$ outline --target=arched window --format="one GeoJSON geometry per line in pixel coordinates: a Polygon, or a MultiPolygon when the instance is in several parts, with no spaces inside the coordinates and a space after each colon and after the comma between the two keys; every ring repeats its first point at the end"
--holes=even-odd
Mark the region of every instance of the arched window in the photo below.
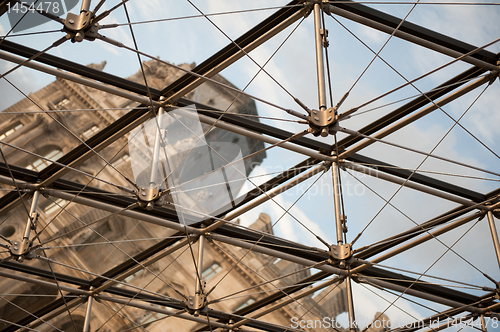
{"type": "Polygon", "coordinates": [[[51,164],[50,160],[54,161],[60,158],[63,154],[61,150],[57,148],[50,148],[47,153],[41,155],[47,159],[38,158],[27,165],[26,168],[32,170],[39,172],[51,164]]]}

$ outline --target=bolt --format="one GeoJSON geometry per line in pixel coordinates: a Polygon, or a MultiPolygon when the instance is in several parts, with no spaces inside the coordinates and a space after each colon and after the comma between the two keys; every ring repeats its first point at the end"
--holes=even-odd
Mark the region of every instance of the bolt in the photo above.
{"type": "Polygon", "coordinates": [[[328,117],[327,121],[331,121],[332,119],[332,117],[328,117]]]}
{"type": "Polygon", "coordinates": [[[141,194],[143,195],[141,196],[146,196],[146,192],[143,191],[141,194]]]}
{"type": "Polygon", "coordinates": [[[17,248],[16,246],[12,249],[17,250],[18,250],[18,246],[17,248]]]}
{"type": "Polygon", "coordinates": [[[69,19],[69,23],[72,24],[76,23],[75,22],[73,19],[69,19]]]}
{"type": "Polygon", "coordinates": [[[14,245],[17,245],[18,243],[19,242],[14,242],[14,245]]]}
{"type": "Polygon", "coordinates": [[[315,120],[318,121],[320,120],[319,117],[314,117],[315,120]]]}
{"type": "Polygon", "coordinates": [[[332,109],[329,109],[329,113],[332,113],[332,109]]]}
{"type": "Polygon", "coordinates": [[[317,111],[315,110],[313,110],[313,114],[317,114],[317,111]]]}

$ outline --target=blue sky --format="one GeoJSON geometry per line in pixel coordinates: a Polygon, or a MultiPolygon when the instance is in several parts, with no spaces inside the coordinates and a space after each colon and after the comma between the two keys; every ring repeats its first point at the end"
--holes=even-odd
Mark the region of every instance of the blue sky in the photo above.
{"type": "MultiPolygon", "coordinates": [[[[198,17],[145,24],[133,25],[140,51],[173,63],[200,63],[230,41],[205,18],[198,17]]],[[[412,5],[380,5],[374,7],[401,17],[409,13],[408,20],[473,44],[480,46],[500,37],[500,6],[435,5],[419,4],[412,11],[412,5]]],[[[265,68],[290,93],[312,108],[317,106],[312,15],[304,20],[265,68]]],[[[365,245],[404,230],[452,208],[455,204],[404,188],[391,201],[406,217],[389,205],[375,218],[356,245],[365,245]]],[[[373,57],[372,53],[329,16],[325,18],[330,41],[329,56],[334,104],[350,88],[373,57]]],[[[333,242],[335,237],[330,172],[326,172],[317,183],[289,212],[328,242],[333,242]]],[[[136,55],[99,41],[79,43],[66,43],[49,53],[81,63],[97,63],[107,60],[105,71],[124,77],[134,74],[140,68],[136,55]]],[[[451,58],[392,37],[380,55],[405,77],[411,79],[448,62],[451,58]]],[[[475,103],[460,122],[479,139],[500,155],[498,124],[500,120],[498,109],[499,84],[497,79],[475,103]]],[[[343,173],[342,181],[345,187],[345,205],[349,228],[348,239],[352,240],[381,209],[385,202],[349,174],[343,173]]],[[[435,154],[494,171],[500,170],[498,158],[460,128],[454,128],[436,149],[435,154]]],[[[399,133],[389,136],[386,140],[423,151],[430,152],[454,123],[441,110],[412,124],[399,133]]],[[[355,86],[342,108],[341,112],[358,105],[403,83],[404,79],[377,58],[355,86]]],[[[457,244],[456,249],[477,267],[499,280],[500,274],[494,256],[486,222],[482,220],[457,244]],[[476,245],[475,255],[467,249],[476,245]]],[[[197,15],[197,10],[186,1],[129,1],[128,6],[132,22],[197,15]]],[[[443,175],[431,175],[482,192],[488,192],[498,186],[499,177],[443,162],[429,159],[419,169],[495,179],[490,181],[443,175]]],[[[402,257],[392,259],[383,263],[423,272],[447,249],[436,241],[430,241],[425,247],[412,249],[402,257]]],[[[428,272],[476,284],[491,286],[487,280],[456,255],[449,253],[428,272]]],[[[214,16],[212,21],[233,40],[272,13],[274,9],[226,15],[214,16]]],[[[247,92],[278,105],[302,111],[287,93],[270,78],[261,73],[248,88],[247,92]]],[[[204,14],[280,6],[287,2],[266,0],[246,1],[215,0],[194,2],[204,14]]],[[[412,170],[423,161],[423,156],[374,143],[362,153],[412,170]]],[[[274,147],[264,162],[251,175],[265,175],[252,181],[259,183],[267,179],[266,174],[283,170],[303,160],[304,156],[274,147]]],[[[323,248],[321,244],[290,216],[284,216],[275,227],[275,233],[286,238],[323,248]]],[[[53,77],[26,69],[20,69],[7,77],[27,93],[35,91],[52,81],[53,77]]],[[[244,58],[220,74],[241,89],[259,70],[251,60],[244,58]]],[[[340,22],[377,52],[386,41],[387,35],[338,17],[340,22]]],[[[355,296],[365,305],[357,308],[366,321],[383,308],[385,302],[361,287],[355,287],[355,296]]],[[[416,83],[417,88],[425,91],[468,68],[468,64],[456,63],[416,83]]],[[[297,24],[296,23],[251,53],[251,58],[263,65],[297,24]]],[[[356,116],[341,123],[345,127],[356,129],[391,111],[400,103],[356,116]]],[[[37,36],[13,37],[14,41],[42,50],[60,37],[62,33],[51,33],[37,36]]],[[[351,173],[388,200],[398,190],[397,186],[359,174],[351,173]]],[[[462,114],[480,93],[480,89],[444,107],[444,111],[456,119],[462,114]]],[[[240,218],[244,225],[252,224],[260,212],[267,212],[275,222],[284,212],[273,201],[240,218]]],[[[129,46],[133,45],[128,26],[104,29],[99,32],[129,46]]],[[[367,107],[362,111],[419,94],[416,89],[408,87],[367,107]]],[[[21,99],[21,95],[2,81],[0,105],[2,109],[21,99]]],[[[316,178],[312,178],[290,194],[279,196],[274,200],[287,209],[316,178]]],[[[260,115],[281,119],[294,119],[281,110],[256,102],[260,115]]],[[[266,123],[294,132],[304,130],[304,125],[262,119],[266,123]]],[[[429,316],[429,312],[403,301],[400,306],[417,317],[429,316]]],[[[127,23],[121,8],[104,20],[102,24],[127,23]]],[[[391,308],[388,315],[397,322],[412,321],[411,317],[396,308],[391,308]]],[[[443,237],[443,241],[450,244],[460,237],[470,225],[466,225],[443,237]]],[[[48,23],[25,32],[45,31],[60,28],[56,23],[48,23]]],[[[10,28],[5,16],[0,21],[2,34],[10,28]]],[[[500,52],[499,43],[487,48],[493,52],[500,52]]],[[[4,72],[10,65],[1,60],[0,71],[4,72]]],[[[326,137],[325,142],[333,143],[333,137],[326,137]]],[[[109,1],[108,7],[117,1],[109,1]]]]}

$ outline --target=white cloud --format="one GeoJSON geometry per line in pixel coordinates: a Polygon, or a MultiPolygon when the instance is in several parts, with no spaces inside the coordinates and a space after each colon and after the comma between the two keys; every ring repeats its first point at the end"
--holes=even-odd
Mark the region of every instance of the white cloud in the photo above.
{"type": "MultiPolygon", "coordinates": [[[[33,71],[22,67],[20,67],[6,76],[5,78],[0,79],[0,91],[2,91],[2,97],[0,100],[0,111],[8,107],[24,98],[24,96],[5,80],[7,79],[15,86],[26,94],[35,91],[40,88],[39,83],[35,77],[33,71]]],[[[2,60],[0,60],[0,73],[3,74],[16,66],[16,64],[2,60]]]]}
{"type": "Polygon", "coordinates": [[[358,30],[362,36],[362,38],[367,44],[376,45],[379,47],[388,39],[388,35],[372,28],[362,25],[361,25],[358,30]]]}
{"type": "MultiPolygon", "coordinates": [[[[285,212],[308,186],[298,186],[293,189],[277,196],[249,212],[244,214],[241,218],[241,222],[244,226],[248,226],[258,219],[258,216],[262,211],[270,215],[272,224],[277,223],[274,227],[274,233],[292,241],[296,241],[314,246],[318,246],[319,242],[314,235],[319,235],[323,240],[327,238],[319,224],[311,219],[309,213],[306,212],[297,205],[293,206],[287,214],[285,212]],[[298,220],[312,231],[310,232],[297,222],[298,220]]],[[[268,175],[257,178],[251,180],[256,186],[270,179],[272,176],[268,175]]],[[[257,166],[252,173],[252,176],[260,176],[266,174],[263,167],[257,166]]],[[[248,181],[239,193],[243,193],[254,187],[248,181]]],[[[308,197],[306,194],[301,201],[308,201],[308,197]]],[[[317,192],[312,195],[318,196],[317,192]]],[[[309,196],[309,199],[313,198],[309,196]]]]}
{"type": "Polygon", "coordinates": [[[384,314],[388,316],[391,322],[391,328],[393,328],[424,318],[421,313],[413,308],[413,305],[403,299],[399,299],[391,306],[389,305],[397,299],[397,297],[391,294],[381,291],[370,286],[362,286],[352,282],[353,288],[353,294],[356,316],[356,320],[359,327],[364,327],[371,323],[374,318],[376,313],[385,311],[384,314]]]}

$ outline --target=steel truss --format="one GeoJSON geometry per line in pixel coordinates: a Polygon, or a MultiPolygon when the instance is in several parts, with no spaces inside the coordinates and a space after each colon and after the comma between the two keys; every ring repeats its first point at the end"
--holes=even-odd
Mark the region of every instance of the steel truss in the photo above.
{"type": "MultiPolygon", "coordinates": [[[[42,171],[37,172],[6,163],[0,163],[0,183],[18,188],[0,198],[0,211],[4,214],[9,210],[21,208],[21,197],[34,193],[67,200],[81,205],[176,230],[171,238],[160,241],[91,280],[31,266],[23,261],[3,260],[0,264],[0,276],[58,290],[61,296],[1,331],[15,331],[22,327],[33,329],[55,317],[66,314],[73,308],[87,302],[87,320],[92,314],[92,299],[148,310],[200,323],[199,331],[210,329],[235,330],[246,327],[267,331],[291,331],[300,330],[267,322],[261,310],[273,311],[333,284],[347,281],[349,317],[354,321],[354,309],[350,282],[364,284],[444,305],[448,309],[423,321],[429,324],[438,317],[494,317],[500,314],[497,279],[490,287],[484,286],[480,296],[436,284],[420,282],[418,278],[377,266],[381,262],[464,225],[484,217],[488,219],[496,252],[500,260],[498,237],[494,220],[498,216],[500,188],[483,193],[369,157],[362,150],[481,86],[494,82],[498,76],[500,55],[408,22],[354,1],[314,1],[294,0],[276,12],[168,86],[159,90],[21,45],[4,38],[0,42],[0,58],[71,81],[139,102],[139,106],[70,151],[42,171]],[[305,155],[307,159],[250,191],[238,203],[222,209],[206,220],[183,226],[174,207],[156,206],[148,210],[138,207],[136,199],[61,178],[153,116],[147,107],[167,106],[177,108],[194,104],[202,122],[305,155]],[[343,218],[340,203],[341,192],[335,191],[335,210],[337,241],[324,250],[285,240],[280,237],[233,225],[232,220],[296,185],[328,169],[333,170],[334,188],[340,172],[353,170],[459,204],[457,207],[405,231],[366,247],[356,248],[344,242],[343,218]],[[359,110],[353,109],[340,112],[338,107],[327,108],[323,58],[324,32],[321,21],[323,14],[343,17],[472,65],[466,70],[354,132],[341,127],[341,121],[359,110]],[[345,132],[346,136],[333,145],[314,138],[297,136],[288,131],[189,100],[187,94],[276,35],[312,12],[316,20],[319,104],[318,110],[306,109],[308,114],[301,113],[301,121],[309,123],[309,132],[324,136],[345,132]],[[318,272],[289,286],[272,292],[243,308],[231,313],[222,312],[201,304],[193,310],[188,301],[119,287],[125,278],[184,247],[199,242],[202,249],[205,240],[234,246],[315,268],[318,272]],[[330,120],[317,124],[314,114],[331,110],[337,115],[330,120]],[[335,254],[346,249],[347,260],[335,254]]],[[[67,30],[69,38],[77,38],[81,32],[89,39],[89,29],[67,30]]],[[[201,249],[197,272],[200,279],[203,258],[201,249]]],[[[0,14],[6,12],[9,1],[1,1],[0,14]]],[[[28,219],[26,239],[30,239],[31,215],[28,219]]],[[[89,11],[89,1],[83,1],[82,13],[89,11]]],[[[18,258],[30,254],[21,252],[12,255],[18,258]]],[[[286,110],[294,116],[300,112],[286,110]]],[[[196,218],[186,212],[186,218],[196,218]]],[[[197,288],[197,295],[204,291],[197,288]]]]}

